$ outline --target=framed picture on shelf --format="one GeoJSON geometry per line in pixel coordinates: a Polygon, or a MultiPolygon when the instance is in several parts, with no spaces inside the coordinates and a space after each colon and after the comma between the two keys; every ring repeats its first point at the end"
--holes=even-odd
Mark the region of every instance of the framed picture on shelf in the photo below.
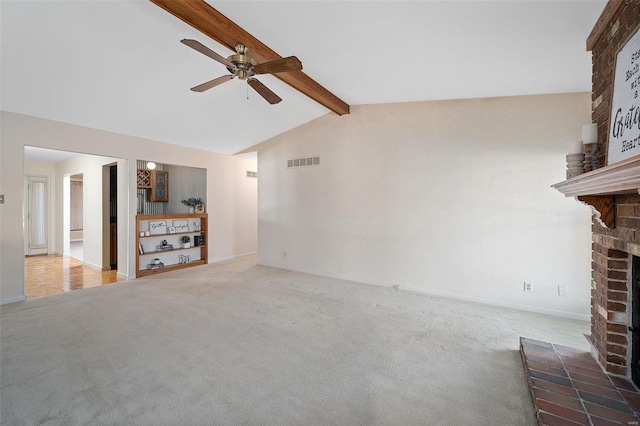
{"type": "Polygon", "coordinates": [[[169,234],[175,234],[176,232],[176,228],[173,226],[171,226],[167,229],[169,229],[169,234]]]}
{"type": "Polygon", "coordinates": [[[185,220],[173,220],[173,228],[174,226],[176,232],[189,232],[189,224],[187,219],[183,219],[185,220]]]}
{"type": "Polygon", "coordinates": [[[167,232],[166,221],[149,221],[149,227],[150,233],[151,235],[155,235],[166,234],[167,232]]]}
{"type": "Polygon", "coordinates": [[[142,245],[143,244],[139,243],[139,254],[144,254],[144,250],[142,245]]]}

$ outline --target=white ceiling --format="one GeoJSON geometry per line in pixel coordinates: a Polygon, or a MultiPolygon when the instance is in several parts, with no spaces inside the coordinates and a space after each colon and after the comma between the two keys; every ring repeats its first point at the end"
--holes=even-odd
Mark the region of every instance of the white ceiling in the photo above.
{"type": "MultiPolygon", "coordinates": [[[[273,107],[237,79],[203,93],[193,93],[188,88],[227,73],[222,65],[179,43],[182,38],[194,38],[226,57],[233,53],[148,1],[139,0],[85,1],[0,1],[1,24],[1,79],[0,106],[4,110],[232,155],[330,111],[270,75],[258,78],[284,99],[273,107]]],[[[574,1],[360,1],[207,1],[282,56],[296,55],[302,62],[306,73],[350,105],[428,100],[590,91],[591,55],[585,49],[586,39],[605,5],[606,0],[574,1]]]]}

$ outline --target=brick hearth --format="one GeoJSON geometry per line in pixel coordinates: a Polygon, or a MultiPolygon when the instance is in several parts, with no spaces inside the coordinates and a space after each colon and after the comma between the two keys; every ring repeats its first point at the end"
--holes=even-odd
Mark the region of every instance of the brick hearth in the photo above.
{"type": "Polygon", "coordinates": [[[640,425],[640,395],[633,385],[626,379],[605,373],[595,361],[589,352],[526,338],[520,338],[520,350],[539,425],[558,426],[585,425],[603,426],[614,425],[640,425]]]}

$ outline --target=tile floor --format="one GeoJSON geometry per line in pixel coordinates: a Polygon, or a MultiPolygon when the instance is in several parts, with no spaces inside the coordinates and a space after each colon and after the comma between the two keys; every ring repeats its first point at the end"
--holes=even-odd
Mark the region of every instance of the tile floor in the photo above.
{"type": "Polygon", "coordinates": [[[625,379],[604,373],[589,352],[568,347],[525,338],[520,338],[520,350],[539,425],[558,426],[589,425],[598,426],[627,425],[640,425],[640,395],[632,383],[625,379]]]}

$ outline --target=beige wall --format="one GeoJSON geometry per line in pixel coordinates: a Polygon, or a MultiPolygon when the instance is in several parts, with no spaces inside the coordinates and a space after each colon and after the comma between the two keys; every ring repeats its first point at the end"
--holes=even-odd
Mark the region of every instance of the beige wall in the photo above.
{"type": "Polygon", "coordinates": [[[255,162],[248,159],[231,157],[154,141],[1,111],[0,174],[0,193],[5,194],[5,204],[0,206],[0,302],[7,303],[24,299],[24,268],[22,222],[23,185],[24,171],[24,145],[125,159],[127,179],[118,179],[119,193],[126,194],[127,203],[119,203],[119,212],[128,218],[119,228],[119,264],[126,265],[127,275],[132,279],[135,273],[135,251],[131,248],[135,245],[136,183],[135,160],[146,159],[164,163],[203,168],[207,169],[207,211],[209,215],[209,258],[211,262],[256,251],[257,220],[256,215],[257,184],[255,179],[246,178],[246,170],[255,170],[255,162]]]}
{"type": "Polygon", "coordinates": [[[551,184],[565,180],[567,143],[580,139],[581,125],[590,121],[590,94],[589,93],[354,106],[350,115],[340,117],[329,114],[258,145],[259,185],[259,260],[261,264],[379,285],[398,286],[409,290],[588,320],[590,305],[590,209],[550,188],[551,184]],[[287,169],[287,159],[320,155],[321,166],[287,169]],[[534,283],[534,293],[523,293],[523,281],[534,283]],[[558,285],[566,285],[569,297],[558,297],[558,285]]]}

